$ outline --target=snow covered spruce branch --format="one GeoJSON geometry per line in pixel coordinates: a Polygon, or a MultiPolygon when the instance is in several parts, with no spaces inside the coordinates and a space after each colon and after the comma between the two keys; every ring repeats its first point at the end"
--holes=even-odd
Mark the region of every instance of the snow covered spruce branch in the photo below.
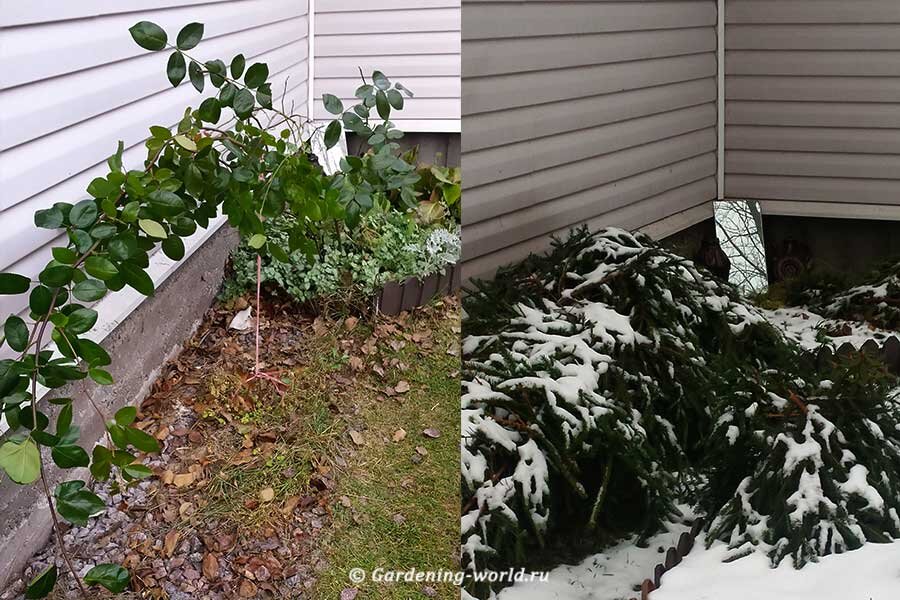
{"type": "MultiPolygon", "coordinates": [[[[699,503],[714,521],[712,533],[731,542],[737,554],[758,547],[777,561],[792,553],[798,562],[870,540],[878,541],[900,534],[894,525],[900,475],[892,458],[899,417],[887,390],[897,382],[865,355],[825,366],[775,330],[755,307],[742,301],[736,290],[642,236],[611,228],[592,235],[581,229],[545,256],[532,256],[478,287],[467,299],[462,408],[462,561],[469,570],[521,565],[543,549],[587,539],[596,547],[625,535],[650,536],[675,510],[676,499],[699,503]],[[813,495],[820,465],[823,494],[813,495]],[[834,528],[824,522],[831,508],[836,516],[834,528]],[[820,455],[811,454],[816,435],[820,455]]],[[[487,598],[492,590],[472,584],[468,593],[487,598]]]]}

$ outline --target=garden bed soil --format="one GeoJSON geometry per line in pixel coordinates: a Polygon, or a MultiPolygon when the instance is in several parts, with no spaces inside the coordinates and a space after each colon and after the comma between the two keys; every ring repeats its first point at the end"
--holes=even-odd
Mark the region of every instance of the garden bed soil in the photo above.
{"type": "MultiPolygon", "coordinates": [[[[226,328],[235,312],[247,306],[243,298],[212,308],[179,357],[166,365],[148,398],[141,404],[137,426],[158,438],[163,451],[146,459],[155,476],[129,489],[119,490],[107,484],[94,484],[94,491],[110,503],[107,511],[84,527],[68,527],[65,537],[77,571],[82,575],[94,564],[107,561],[124,565],[132,572],[132,590],[121,597],[196,600],[221,600],[235,598],[317,598],[314,588],[318,575],[328,569],[330,529],[337,513],[356,513],[356,504],[340,492],[361,458],[357,443],[359,434],[389,438],[395,429],[367,431],[361,416],[372,410],[397,411],[406,397],[419,392],[403,379],[410,366],[396,357],[408,345],[421,353],[447,357],[459,349],[446,341],[458,335],[458,300],[449,296],[411,315],[326,321],[301,314],[293,304],[264,300],[262,326],[264,368],[278,371],[288,388],[283,397],[269,384],[245,384],[244,377],[253,370],[253,336],[226,328]]],[[[26,582],[53,561],[60,565],[60,582],[52,598],[80,598],[60,560],[54,543],[49,543],[31,562],[20,578],[9,585],[0,599],[21,598],[26,582]]],[[[449,531],[446,540],[424,540],[425,550],[443,554],[456,543],[456,531],[449,531]]],[[[405,442],[411,455],[437,441],[412,431],[405,442]]],[[[450,499],[445,519],[456,526],[455,503],[450,499]]],[[[414,492],[399,487],[391,492],[399,502],[414,492]]],[[[435,409],[458,415],[458,402],[435,409]]],[[[91,587],[92,597],[107,597],[107,593],[91,587]]],[[[446,466],[455,472],[457,459],[446,466]]],[[[443,376],[456,378],[458,369],[443,376]]]]}

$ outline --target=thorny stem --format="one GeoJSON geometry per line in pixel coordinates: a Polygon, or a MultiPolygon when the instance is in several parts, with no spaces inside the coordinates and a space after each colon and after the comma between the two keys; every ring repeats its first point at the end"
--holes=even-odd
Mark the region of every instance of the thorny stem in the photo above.
{"type": "MultiPolygon", "coordinates": [[[[59,550],[83,597],[88,598],[87,592],[76,571],[66,548],[61,528],[45,471],[43,460],[39,460],[39,469],[44,495],[47,500],[57,540],[59,550]]],[[[36,341],[35,358],[35,370],[32,382],[32,399],[31,408],[33,424],[37,424],[37,384],[40,367],[40,347],[50,315],[58,298],[59,288],[57,288],[51,299],[51,305],[45,318],[41,321],[36,341]]]]}
{"type": "Polygon", "coordinates": [[[256,308],[255,361],[254,375],[259,375],[260,371],[260,330],[261,308],[261,255],[257,254],[257,283],[256,308]]]}
{"type": "MultiPolygon", "coordinates": [[[[31,412],[33,425],[37,424],[37,387],[40,370],[40,357],[43,339],[48,324],[57,304],[61,288],[56,288],[52,294],[50,304],[47,311],[35,324],[28,342],[35,341],[33,350],[35,362],[31,385],[31,412]]],[[[83,598],[89,598],[87,591],[73,566],[71,559],[66,548],[59,519],[47,477],[43,457],[39,461],[39,471],[44,495],[47,501],[53,523],[53,528],[60,553],[78,587],[83,598]]],[[[96,241],[73,265],[73,269],[78,269],[97,248],[100,242],[96,241]]],[[[165,143],[145,167],[145,172],[149,172],[164,149],[165,143]]],[[[126,193],[123,189],[113,203],[117,204],[126,193]]],[[[103,415],[91,398],[91,403],[105,422],[103,415]]],[[[30,342],[24,353],[28,353],[27,348],[31,347],[30,342]]]]}

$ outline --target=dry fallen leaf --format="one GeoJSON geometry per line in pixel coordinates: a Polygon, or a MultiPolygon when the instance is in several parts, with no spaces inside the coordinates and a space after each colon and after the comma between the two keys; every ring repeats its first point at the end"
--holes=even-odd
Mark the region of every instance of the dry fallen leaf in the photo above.
{"type": "Polygon", "coordinates": [[[356,356],[351,356],[349,360],[349,364],[352,369],[356,371],[361,371],[364,367],[364,361],[360,357],[356,356]]]}
{"type": "Polygon", "coordinates": [[[356,445],[360,446],[364,444],[364,439],[363,435],[359,432],[352,429],[348,432],[352,440],[356,445]]]}
{"type": "Polygon", "coordinates": [[[397,393],[407,393],[410,389],[410,385],[406,380],[402,380],[397,383],[394,389],[397,393]]]}
{"type": "Polygon", "coordinates": [[[415,451],[421,456],[426,456],[428,453],[427,449],[421,446],[416,446],[415,451]]]}
{"type": "Polygon", "coordinates": [[[173,529],[167,533],[164,539],[164,550],[165,556],[170,557],[172,556],[175,550],[181,535],[178,530],[173,529]]]}
{"type": "Polygon", "coordinates": [[[406,438],[407,434],[407,433],[403,428],[396,430],[392,437],[393,441],[395,442],[399,442],[406,438]]]}
{"type": "Polygon", "coordinates": [[[212,580],[218,577],[219,569],[219,563],[217,557],[211,553],[207,553],[202,560],[202,573],[207,579],[212,580]]]}
{"type": "Polygon", "coordinates": [[[173,482],[175,486],[179,488],[189,486],[194,482],[195,476],[193,472],[189,472],[185,473],[174,475],[173,482]]]}
{"type": "Polygon", "coordinates": [[[344,323],[345,327],[348,331],[352,331],[356,326],[358,322],[358,318],[352,316],[345,319],[344,323]]]}
{"type": "Polygon", "coordinates": [[[351,501],[349,497],[345,495],[340,497],[340,503],[346,508],[350,508],[351,506],[351,501]]]}
{"type": "Polygon", "coordinates": [[[300,500],[300,496],[292,496],[286,499],[284,506],[281,510],[282,514],[286,515],[291,515],[298,504],[300,500]]]}
{"type": "Polygon", "coordinates": [[[270,502],[274,499],[275,495],[274,489],[270,487],[262,489],[259,493],[260,500],[263,502],[270,502]]]}
{"type": "Polygon", "coordinates": [[[238,592],[241,598],[254,598],[257,594],[258,590],[256,585],[252,582],[246,579],[241,582],[238,592]]]}
{"type": "Polygon", "coordinates": [[[422,433],[425,436],[434,439],[439,438],[441,434],[439,430],[435,428],[428,428],[422,431],[422,433]]]}
{"type": "Polygon", "coordinates": [[[340,600],[355,600],[358,594],[358,588],[346,588],[341,591],[340,600]]]}

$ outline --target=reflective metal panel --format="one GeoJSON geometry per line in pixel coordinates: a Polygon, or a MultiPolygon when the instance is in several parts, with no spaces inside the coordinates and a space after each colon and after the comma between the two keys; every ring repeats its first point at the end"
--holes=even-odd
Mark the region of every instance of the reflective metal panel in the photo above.
{"type": "Polygon", "coordinates": [[[760,204],[752,201],[714,201],[714,211],[717,235],[722,250],[730,262],[731,268],[727,279],[748,295],[764,292],[768,286],[768,278],[760,204]]]}

